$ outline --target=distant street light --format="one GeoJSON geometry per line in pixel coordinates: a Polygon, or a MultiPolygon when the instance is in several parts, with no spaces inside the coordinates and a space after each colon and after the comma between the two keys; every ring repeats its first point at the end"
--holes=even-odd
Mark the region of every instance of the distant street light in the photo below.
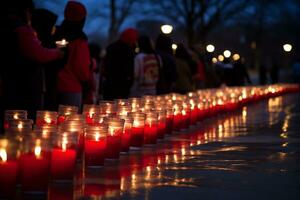
{"type": "Polygon", "coordinates": [[[233,60],[236,61],[240,59],[240,55],[238,54],[234,54],[233,56],[233,60]]]}
{"type": "Polygon", "coordinates": [[[206,46],[206,48],[207,52],[211,53],[214,52],[215,48],[212,44],[210,44],[206,46]]]}
{"type": "Polygon", "coordinates": [[[229,58],[231,56],[231,52],[229,50],[225,50],[223,53],[223,55],[226,57],[224,58],[229,58]]]}
{"type": "Polygon", "coordinates": [[[224,56],[223,55],[219,55],[218,57],[218,61],[223,62],[224,60],[224,56]]]}
{"type": "Polygon", "coordinates": [[[166,34],[170,34],[172,32],[173,28],[171,25],[170,25],[164,24],[166,25],[162,25],[161,28],[162,33],[166,34]]]}
{"type": "Polygon", "coordinates": [[[177,48],[177,44],[172,44],[172,49],[175,51],[177,48]]]}
{"type": "Polygon", "coordinates": [[[212,61],[214,64],[218,62],[218,60],[215,56],[214,58],[213,56],[212,61]]]}
{"type": "Polygon", "coordinates": [[[292,45],[290,44],[285,44],[284,43],[283,48],[285,52],[290,52],[292,49],[292,45]]]}

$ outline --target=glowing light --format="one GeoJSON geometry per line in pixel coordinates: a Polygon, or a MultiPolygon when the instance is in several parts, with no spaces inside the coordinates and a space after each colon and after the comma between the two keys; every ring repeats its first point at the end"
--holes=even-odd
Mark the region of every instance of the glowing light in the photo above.
{"type": "Polygon", "coordinates": [[[214,52],[215,48],[212,44],[210,44],[206,46],[206,47],[207,52],[211,52],[210,53],[214,52]]]}
{"type": "Polygon", "coordinates": [[[218,60],[215,56],[214,58],[213,56],[212,61],[214,64],[218,62],[218,60]]]}
{"type": "Polygon", "coordinates": [[[1,148],[0,151],[0,157],[2,161],[2,162],[6,162],[7,160],[7,154],[6,150],[1,148]]]}
{"type": "Polygon", "coordinates": [[[41,149],[42,151],[41,146],[36,146],[34,150],[34,153],[36,157],[40,157],[41,155],[41,149]]]}
{"type": "Polygon", "coordinates": [[[17,126],[18,129],[23,129],[23,124],[21,123],[20,122],[17,126]]]}
{"type": "Polygon", "coordinates": [[[286,133],[282,133],[281,135],[280,133],[280,137],[286,139],[288,138],[288,135],[286,133]]]}
{"type": "Polygon", "coordinates": [[[44,119],[46,123],[50,124],[51,123],[51,119],[48,117],[47,117],[44,119]]]}
{"type": "Polygon", "coordinates": [[[224,56],[223,55],[219,55],[218,57],[218,61],[223,62],[224,60],[224,56]]]}
{"type": "Polygon", "coordinates": [[[18,116],[18,114],[16,112],[13,116],[13,119],[17,119],[15,120],[19,119],[18,116]]]}
{"type": "Polygon", "coordinates": [[[283,50],[286,52],[290,52],[292,49],[292,45],[290,44],[284,44],[283,46],[283,50]]]}
{"type": "Polygon", "coordinates": [[[234,54],[233,56],[233,60],[236,61],[240,59],[240,55],[238,54],[234,54]]]}
{"type": "Polygon", "coordinates": [[[231,56],[231,52],[229,50],[225,50],[223,53],[223,55],[226,57],[224,58],[229,58],[231,56]]]}
{"type": "Polygon", "coordinates": [[[176,45],[178,44],[172,44],[172,49],[175,50],[176,50],[178,46],[176,45]]]}
{"type": "Polygon", "coordinates": [[[162,25],[161,28],[162,33],[166,34],[170,34],[173,30],[173,27],[171,25],[165,24],[166,25],[162,25]]]}

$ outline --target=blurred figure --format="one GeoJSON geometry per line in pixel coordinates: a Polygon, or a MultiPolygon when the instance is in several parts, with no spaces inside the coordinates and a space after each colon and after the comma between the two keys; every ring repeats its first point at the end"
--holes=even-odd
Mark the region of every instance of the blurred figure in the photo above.
{"type": "Polygon", "coordinates": [[[68,1],[64,11],[64,20],[61,25],[58,33],[58,37],[66,39],[69,43],[67,47],[67,51],[68,55],[67,61],[63,68],[59,71],[58,80],[59,104],[76,106],[80,108],[82,104],[82,92],[84,88],[88,87],[88,81],[90,77],[90,67],[91,63],[90,54],[87,41],[87,37],[83,30],[87,13],[84,5],[78,2],[74,1],[68,1]]]}
{"type": "Polygon", "coordinates": [[[5,6],[8,6],[5,13],[6,19],[1,29],[5,32],[3,36],[2,48],[6,50],[3,51],[3,67],[2,71],[4,104],[4,109],[23,109],[28,110],[29,118],[35,118],[36,110],[42,109],[43,101],[42,97],[43,95],[43,80],[41,64],[56,60],[62,58],[64,54],[58,49],[50,49],[43,47],[31,25],[31,16],[34,6],[32,0],[13,0],[6,2],[5,6]]]}
{"type": "Polygon", "coordinates": [[[157,54],[161,57],[162,61],[162,65],[160,66],[159,73],[159,79],[157,83],[157,94],[166,94],[172,92],[177,78],[176,65],[175,59],[173,55],[172,42],[172,41],[168,36],[164,34],[160,34],[157,39],[156,42],[156,50],[157,54]]]}
{"type": "Polygon", "coordinates": [[[149,37],[147,36],[141,36],[138,40],[139,54],[135,56],[134,65],[134,81],[133,85],[131,89],[131,96],[138,97],[140,97],[144,95],[156,95],[156,86],[159,76],[159,66],[161,66],[161,63],[160,58],[155,52],[153,46],[149,37]]]}
{"type": "MultiPolygon", "coordinates": [[[[37,9],[33,11],[32,20],[32,27],[36,30],[38,38],[39,38],[43,46],[49,48],[56,48],[55,41],[54,37],[53,37],[55,29],[55,25],[58,16],[50,11],[45,9],[37,9]]],[[[43,88],[44,96],[44,104],[43,109],[48,110],[53,110],[53,111],[57,110],[58,106],[57,97],[58,99],[57,83],[57,79],[59,68],[62,64],[60,63],[63,61],[55,61],[42,65],[43,73],[43,77],[45,84],[43,88]]]]}
{"type": "Polygon", "coordinates": [[[218,62],[216,65],[217,74],[218,74],[220,78],[221,84],[223,84],[227,86],[233,86],[234,84],[234,67],[232,63],[230,62],[229,58],[225,58],[223,62],[218,62]]]}
{"type": "Polygon", "coordinates": [[[105,60],[104,61],[104,78],[105,78],[104,82],[103,95],[104,99],[109,100],[124,98],[128,98],[130,93],[130,89],[132,85],[133,81],[134,55],[135,57],[135,44],[137,40],[138,36],[138,32],[132,28],[128,28],[121,33],[119,40],[118,40],[107,47],[105,60]]]}
{"type": "Polygon", "coordinates": [[[205,64],[203,59],[200,54],[198,54],[197,50],[195,48],[191,48],[191,51],[190,51],[192,58],[194,61],[196,65],[196,70],[193,76],[194,82],[195,80],[196,87],[197,89],[201,89],[204,88],[205,84],[205,64]]]}
{"type": "Polygon", "coordinates": [[[244,86],[247,80],[247,83],[252,84],[252,81],[251,81],[247,70],[242,59],[241,58],[237,60],[236,60],[233,65],[234,73],[234,80],[233,85],[236,86],[244,86]]]}
{"type": "Polygon", "coordinates": [[[270,73],[271,83],[273,84],[278,83],[279,77],[279,67],[276,61],[273,61],[272,65],[271,66],[270,73]]]}
{"type": "Polygon", "coordinates": [[[189,65],[190,59],[191,59],[189,54],[187,50],[183,45],[184,44],[178,44],[177,47],[175,55],[176,63],[177,74],[177,78],[175,84],[175,92],[177,92],[183,94],[184,94],[195,89],[195,86],[192,75],[191,68],[189,65]]]}

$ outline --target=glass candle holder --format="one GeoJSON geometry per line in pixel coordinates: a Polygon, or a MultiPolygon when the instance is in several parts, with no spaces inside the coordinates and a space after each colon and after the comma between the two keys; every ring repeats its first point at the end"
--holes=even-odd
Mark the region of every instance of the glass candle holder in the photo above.
{"type": "Polygon", "coordinates": [[[132,117],[125,115],[119,115],[119,119],[120,118],[124,120],[124,124],[122,137],[121,142],[121,152],[125,152],[125,153],[129,151],[130,144],[132,131],[132,127],[133,121],[132,117]]]}
{"type": "Polygon", "coordinates": [[[167,107],[166,110],[166,134],[171,134],[173,129],[173,125],[174,113],[174,109],[171,107],[167,107]]]}
{"type": "Polygon", "coordinates": [[[1,137],[3,138],[0,138],[0,198],[9,199],[13,199],[14,195],[15,195],[15,191],[17,179],[18,166],[17,157],[17,152],[19,147],[17,141],[12,139],[5,138],[1,137]]]}
{"type": "Polygon", "coordinates": [[[106,158],[109,159],[118,159],[121,149],[121,142],[123,131],[124,124],[124,120],[117,117],[109,117],[107,120],[108,130],[107,139],[106,158]]]}
{"type": "Polygon", "coordinates": [[[189,104],[185,102],[183,102],[182,107],[182,120],[181,129],[185,129],[185,130],[189,128],[190,123],[191,113],[190,104],[189,104]]]}
{"type": "Polygon", "coordinates": [[[9,127],[9,121],[16,120],[22,120],[27,119],[27,111],[25,110],[6,110],[4,116],[4,129],[8,129],[9,127]]]}
{"type": "Polygon", "coordinates": [[[157,111],[158,115],[157,133],[157,138],[159,139],[163,139],[166,133],[166,115],[167,117],[166,110],[164,109],[160,109],[162,110],[157,111]]]}
{"type": "MultiPolygon", "coordinates": [[[[84,130],[85,126],[84,121],[80,120],[71,120],[67,119],[67,121],[66,121],[61,124],[60,123],[59,129],[58,127],[59,132],[66,132],[71,133],[77,136],[78,137],[77,152],[77,159],[80,160],[82,159],[84,144],[85,136],[85,132],[84,130]]],[[[83,118],[78,118],[81,119],[83,118]]],[[[77,117],[79,117],[78,115],[77,117]]]]}
{"type": "Polygon", "coordinates": [[[133,119],[132,132],[130,144],[130,149],[139,149],[142,147],[144,138],[144,132],[145,120],[146,116],[144,113],[140,112],[135,112],[137,113],[130,113],[130,115],[132,118],[133,119]]]}
{"type": "Polygon", "coordinates": [[[99,126],[88,126],[86,131],[86,135],[84,149],[84,163],[86,167],[100,167],[104,165],[106,146],[106,138],[108,133],[108,129],[106,125],[103,125],[99,126]]]}
{"type": "Polygon", "coordinates": [[[117,115],[122,116],[127,116],[131,111],[131,106],[129,105],[121,105],[123,106],[119,106],[117,110],[117,115]]]}
{"type": "Polygon", "coordinates": [[[33,134],[37,136],[42,138],[43,139],[51,139],[52,136],[56,134],[57,134],[58,130],[58,127],[55,125],[50,125],[46,124],[48,125],[38,126],[34,125],[33,132],[33,134]]]}
{"type": "Polygon", "coordinates": [[[83,113],[82,113],[86,118],[86,123],[89,124],[93,124],[93,115],[101,114],[100,113],[100,107],[98,105],[94,105],[87,104],[83,105],[83,113]]]}
{"type": "Polygon", "coordinates": [[[59,124],[65,121],[67,116],[74,115],[72,114],[77,114],[78,112],[78,107],[74,106],[64,105],[59,105],[58,110],[58,124],[59,124]]]}
{"type": "Polygon", "coordinates": [[[129,103],[131,107],[131,112],[138,112],[140,109],[141,100],[138,98],[129,98],[129,103]]]}
{"type": "Polygon", "coordinates": [[[108,114],[97,114],[93,116],[93,125],[101,125],[105,123],[105,118],[109,117],[106,115],[108,114]]]}
{"type": "Polygon", "coordinates": [[[22,147],[23,146],[21,155],[19,159],[20,175],[20,181],[22,189],[24,193],[46,193],[48,188],[48,183],[50,172],[50,162],[51,158],[50,147],[51,141],[43,139],[27,136],[22,143],[22,147]]]}
{"type": "Polygon", "coordinates": [[[26,133],[32,131],[33,121],[30,119],[24,119],[22,120],[12,120],[8,121],[8,124],[9,128],[5,130],[5,132],[7,135],[10,134],[16,135],[18,134],[22,135],[22,133],[26,133]]]}
{"type": "Polygon", "coordinates": [[[100,109],[100,113],[102,114],[106,114],[109,115],[114,114],[112,115],[116,114],[116,105],[114,101],[101,101],[99,104],[100,109]]]}
{"type": "Polygon", "coordinates": [[[117,110],[121,107],[124,106],[130,106],[129,101],[128,99],[116,99],[114,100],[117,110]]]}
{"type": "Polygon", "coordinates": [[[56,125],[57,123],[58,113],[53,111],[37,111],[36,118],[36,124],[37,126],[41,126],[47,124],[52,125],[56,125]]]}
{"type": "Polygon", "coordinates": [[[76,151],[78,144],[78,135],[71,132],[63,132],[56,134],[53,138],[52,142],[53,142],[51,153],[51,166],[50,170],[51,174],[51,180],[60,182],[73,181],[74,171],[75,173],[76,156],[76,151]]]}
{"type": "Polygon", "coordinates": [[[158,116],[157,112],[151,111],[147,111],[146,114],[145,122],[144,133],[144,138],[143,143],[146,144],[156,144],[157,140],[158,122],[158,116]]]}
{"type": "Polygon", "coordinates": [[[176,101],[173,106],[174,111],[173,124],[173,131],[179,131],[182,127],[183,118],[182,117],[182,111],[183,109],[181,101],[176,101]]]}

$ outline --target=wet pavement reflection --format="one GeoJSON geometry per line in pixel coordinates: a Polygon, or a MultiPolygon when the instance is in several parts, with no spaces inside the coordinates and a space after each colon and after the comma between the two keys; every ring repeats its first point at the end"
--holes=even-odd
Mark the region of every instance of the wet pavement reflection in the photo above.
{"type": "Polygon", "coordinates": [[[250,105],[230,114],[225,114],[202,122],[188,132],[171,135],[156,145],[143,148],[143,150],[122,155],[119,161],[106,162],[104,168],[94,169],[83,169],[79,165],[74,186],[52,184],[49,189],[48,198],[52,200],[87,199],[143,199],[147,200],[154,199],[209,199],[299,199],[300,193],[299,187],[300,183],[300,139],[299,135],[300,121],[300,94],[292,94],[274,98],[250,105]]]}

